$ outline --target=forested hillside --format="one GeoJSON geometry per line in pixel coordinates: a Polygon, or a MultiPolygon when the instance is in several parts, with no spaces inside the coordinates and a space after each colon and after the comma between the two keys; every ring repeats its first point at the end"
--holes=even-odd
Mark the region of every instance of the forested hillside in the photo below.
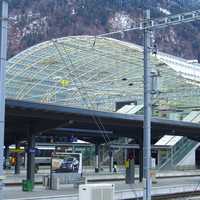
{"type": "MultiPolygon", "coordinates": [[[[195,1],[191,0],[9,0],[9,14],[10,18],[9,29],[9,58],[26,48],[40,42],[54,38],[71,35],[81,35],[85,34],[90,35],[97,35],[101,33],[128,27],[135,21],[142,19],[142,15],[144,8],[151,8],[152,17],[157,17],[186,11],[198,8],[200,3],[196,0],[195,1]]],[[[155,32],[154,34],[156,42],[160,50],[190,59],[196,59],[200,54],[200,22],[195,22],[185,25],[180,25],[176,27],[168,28],[164,30],[155,32]]],[[[125,34],[124,40],[140,43],[142,42],[142,34],[137,32],[125,34]]]]}

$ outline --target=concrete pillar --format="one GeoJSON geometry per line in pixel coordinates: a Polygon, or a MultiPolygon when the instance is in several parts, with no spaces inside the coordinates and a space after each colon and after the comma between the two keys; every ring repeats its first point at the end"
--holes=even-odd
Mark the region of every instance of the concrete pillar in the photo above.
{"type": "Polygon", "coordinates": [[[95,144],[95,172],[98,173],[100,168],[100,161],[99,156],[100,158],[99,153],[99,146],[100,148],[99,144],[95,144]]]}
{"type": "Polygon", "coordinates": [[[143,135],[140,137],[138,137],[138,141],[137,141],[139,145],[139,182],[142,182],[143,180],[144,175],[143,172],[143,135]]]}
{"type": "Polygon", "coordinates": [[[15,174],[20,174],[21,159],[21,156],[19,151],[18,153],[18,149],[20,149],[20,145],[18,141],[16,144],[16,151],[17,149],[16,154],[16,161],[15,170],[15,174]]]}
{"type": "Polygon", "coordinates": [[[143,145],[140,145],[139,152],[139,182],[142,182],[143,180],[143,145]]]}
{"type": "Polygon", "coordinates": [[[4,151],[4,169],[7,169],[8,166],[7,165],[9,157],[9,147],[10,146],[6,145],[4,151]]]}
{"type": "Polygon", "coordinates": [[[135,158],[134,154],[134,150],[130,149],[128,151],[128,160],[127,158],[128,165],[126,169],[126,178],[125,180],[126,184],[133,184],[135,181],[135,163],[134,156],[135,158]]]}
{"type": "Polygon", "coordinates": [[[160,149],[158,149],[157,154],[157,165],[159,168],[160,164],[160,149]]]}
{"type": "Polygon", "coordinates": [[[28,145],[27,160],[27,180],[30,180],[34,182],[35,170],[35,136],[33,135],[29,137],[28,140],[28,145]]]}
{"type": "Polygon", "coordinates": [[[75,146],[76,145],[72,144],[72,153],[75,153],[75,146]]]}
{"type": "Polygon", "coordinates": [[[24,167],[27,171],[27,159],[28,155],[27,157],[27,152],[25,152],[24,157],[24,167]]]}
{"type": "Polygon", "coordinates": [[[113,160],[114,162],[113,155],[113,149],[110,149],[109,155],[110,161],[109,170],[112,174],[113,170],[113,160]]]}
{"type": "Polygon", "coordinates": [[[174,168],[174,164],[173,159],[174,159],[173,152],[173,148],[170,149],[171,161],[171,168],[173,169],[174,168]]]}
{"type": "Polygon", "coordinates": [[[143,146],[141,146],[139,150],[139,182],[142,182],[143,178],[143,146]]]}

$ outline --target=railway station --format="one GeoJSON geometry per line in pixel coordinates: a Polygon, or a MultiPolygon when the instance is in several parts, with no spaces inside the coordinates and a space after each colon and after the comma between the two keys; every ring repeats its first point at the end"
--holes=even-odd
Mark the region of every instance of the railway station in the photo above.
{"type": "MultiPolygon", "coordinates": [[[[114,39],[105,34],[98,36],[71,36],[54,39],[37,44],[8,59],[5,65],[6,54],[1,48],[0,55],[0,66],[5,66],[5,83],[3,78],[0,79],[0,89],[5,84],[5,128],[1,127],[0,131],[4,129],[3,166],[3,175],[0,174],[0,198],[10,200],[45,200],[49,199],[58,200],[93,200],[97,199],[106,200],[112,200],[145,199],[146,191],[151,188],[150,195],[154,199],[167,199],[188,197],[188,200],[196,199],[200,194],[200,103],[200,64],[194,60],[188,60],[163,53],[152,47],[151,52],[146,48],[136,44],[114,39]],[[150,55],[147,63],[151,68],[149,79],[149,87],[145,87],[145,59],[150,55]],[[150,146],[146,146],[148,138],[144,137],[147,121],[151,124],[147,128],[151,131],[150,146]],[[147,108],[151,108],[151,115],[147,116],[147,108]],[[145,98],[147,92],[149,96],[149,105],[145,98]],[[149,179],[152,185],[147,185],[149,179]],[[145,164],[149,158],[149,165],[145,164]]],[[[199,18],[198,11],[160,20],[150,21],[148,26],[143,24],[139,26],[147,34],[149,27],[163,26],[163,23],[178,23],[182,20],[188,22],[199,18]]],[[[1,28],[0,43],[5,45],[4,41],[6,32],[1,28]]],[[[6,26],[3,19],[0,26],[6,26]]],[[[0,123],[4,125],[4,117],[0,123]]]]}
{"type": "MultiPolygon", "coordinates": [[[[32,47],[9,60],[6,70],[6,106],[5,115],[6,119],[5,130],[5,160],[9,160],[9,155],[14,155],[16,162],[14,166],[5,165],[7,172],[12,174],[5,185],[17,185],[20,189],[19,198],[25,198],[20,185],[24,179],[30,180],[35,183],[33,195],[33,199],[37,197],[46,177],[50,177],[51,153],[60,148],[67,153],[82,153],[82,172],[80,176],[72,177],[71,173],[62,174],[58,173],[59,184],[57,184],[57,191],[63,199],[77,199],[77,189],[73,187],[73,194],[67,195],[61,188],[66,185],[86,182],[116,182],[117,198],[126,199],[141,197],[141,184],[143,177],[143,164],[142,160],[143,154],[143,90],[141,86],[142,82],[142,47],[108,38],[97,39],[94,46],[94,38],[89,36],[75,36],[48,41],[32,47]],[[129,184],[136,184],[135,195],[132,195],[129,184]],[[43,152],[51,152],[45,157],[39,157],[43,152]],[[114,172],[114,162],[117,162],[117,173],[114,172]],[[17,181],[13,176],[22,176],[17,181]],[[117,191],[122,187],[124,188],[121,192],[117,191]],[[128,185],[121,184],[125,181],[128,185]],[[86,93],[88,99],[84,99],[86,93]],[[61,177],[66,176],[64,181],[61,177]]],[[[200,128],[199,121],[199,93],[197,64],[192,64],[183,59],[158,52],[156,56],[152,55],[152,64],[155,70],[153,99],[156,99],[153,107],[152,130],[152,164],[158,177],[156,187],[165,187],[154,191],[162,196],[167,194],[174,195],[166,187],[169,180],[173,175],[177,186],[178,181],[190,182],[193,176],[198,180],[198,161],[199,133],[200,128]],[[179,150],[181,145],[185,146],[184,152],[179,150]],[[191,169],[197,169],[193,173],[191,169]]],[[[191,193],[198,181],[197,180],[188,190],[180,185],[174,192],[181,191],[191,193]]],[[[12,199],[12,191],[10,196],[5,193],[6,198],[12,199]]]]}

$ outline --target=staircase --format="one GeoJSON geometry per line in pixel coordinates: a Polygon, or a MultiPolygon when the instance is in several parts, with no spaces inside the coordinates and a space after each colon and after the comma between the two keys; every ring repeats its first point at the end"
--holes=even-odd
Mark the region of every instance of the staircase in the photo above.
{"type": "MultiPolygon", "coordinates": [[[[199,145],[199,143],[195,141],[189,139],[185,137],[179,136],[169,136],[167,135],[162,137],[155,145],[168,145],[171,146],[171,149],[167,151],[165,155],[161,156],[159,162],[158,169],[168,169],[175,168],[180,165],[183,160],[187,158],[191,152],[196,150],[196,149],[199,145]],[[165,140],[165,144],[164,143],[165,140]]],[[[200,123],[200,111],[193,111],[182,120],[184,121],[196,123],[200,123]]]]}
{"type": "Polygon", "coordinates": [[[198,142],[191,140],[187,139],[186,137],[182,137],[174,146],[172,146],[171,150],[167,152],[167,154],[160,159],[158,168],[159,170],[163,169],[167,169],[176,168],[176,167],[180,161],[184,159],[184,157],[198,145],[198,142]]]}

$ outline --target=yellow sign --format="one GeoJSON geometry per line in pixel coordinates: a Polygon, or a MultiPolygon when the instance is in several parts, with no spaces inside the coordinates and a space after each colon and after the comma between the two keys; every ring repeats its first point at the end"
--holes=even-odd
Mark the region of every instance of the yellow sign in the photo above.
{"type": "Polygon", "coordinates": [[[125,167],[126,169],[129,168],[129,160],[126,160],[125,163],[125,167]]]}
{"type": "Polygon", "coordinates": [[[10,149],[10,152],[17,153],[23,153],[24,151],[24,149],[20,149],[16,148],[18,149],[10,149]]]}
{"type": "Polygon", "coordinates": [[[60,80],[60,85],[63,87],[67,87],[70,83],[70,81],[65,79],[61,79],[63,80],[60,80]]]}

